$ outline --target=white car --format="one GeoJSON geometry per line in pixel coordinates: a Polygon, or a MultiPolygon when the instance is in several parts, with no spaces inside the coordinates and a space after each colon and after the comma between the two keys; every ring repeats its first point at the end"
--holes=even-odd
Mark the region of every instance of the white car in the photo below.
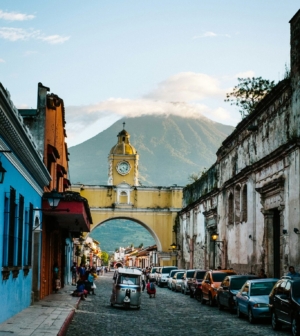
{"type": "Polygon", "coordinates": [[[156,275],[155,277],[157,271],[159,267],[152,267],[152,268],[149,274],[149,280],[152,279],[156,279],[156,275]]]}
{"type": "Polygon", "coordinates": [[[168,279],[167,282],[167,286],[171,291],[172,287],[172,282],[173,276],[178,272],[182,272],[186,270],[182,269],[179,269],[181,270],[176,269],[178,270],[172,270],[167,278],[168,279]]]}
{"type": "Polygon", "coordinates": [[[172,270],[178,269],[178,267],[176,266],[164,266],[160,268],[157,273],[158,273],[158,275],[156,281],[158,286],[161,287],[166,286],[167,284],[168,276],[172,270]]]}

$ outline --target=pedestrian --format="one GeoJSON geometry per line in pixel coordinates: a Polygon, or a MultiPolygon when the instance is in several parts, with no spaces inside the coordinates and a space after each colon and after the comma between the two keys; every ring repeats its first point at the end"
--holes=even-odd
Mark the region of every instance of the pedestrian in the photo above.
{"type": "Polygon", "coordinates": [[[156,293],[156,289],[155,286],[154,281],[150,281],[150,279],[147,284],[147,292],[149,296],[149,298],[153,298],[151,297],[155,298],[156,293]]]}
{"type": "Polygon", "coordinates": [[[260,269],[258,276],[260,278],[267,278],[267,274],[266,276],[265,271],[264,269],[260,269]]]}
{"type": "Polygon", "coordinates": [[[81,263],[79,269],[78,267],[78,272],[81,279],[84,279],[86,270],[85,267],[84,263],[81,263]]]}
{"type": "Polygon", "coordinates": [[[96,270],[98,277],[100,273],[100,266],[97,266],[96,270]]]}
{"type": "Polygon", "coordinates": [[[85,288],[85,284],[84,283],[80,278],[77,282],[77,286],[75,291],[73,291],[72,296],[81,297],[82,301],[83,299],[84,301],[87,296],[88,292],[85,288]]]}
{"type": "Polygon", "coordinates": [[[145,279],[145,275],[143,271],[141,275],[142,285],[142,291],[144,292],[146,284],[145,279]]]}
{"type": "Polygon", "coordinates": [[[73,262],[73,266],[72,264],[70,271],[71,269],[72,279],[72,285],[76,286],[77,276],[77,263],[75,262],[73,262]]]}
{"type": "Polygon", "coordinates": [[[287,273],[287,276],[291,277],[291,279],[295,278],[300,277],[300,274],[296,272],[294,266],[289,266],[289,273],[287,273]]]}

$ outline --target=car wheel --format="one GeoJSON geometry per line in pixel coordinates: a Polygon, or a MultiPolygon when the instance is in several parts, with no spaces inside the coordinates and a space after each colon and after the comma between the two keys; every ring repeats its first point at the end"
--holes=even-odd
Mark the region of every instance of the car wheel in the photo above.
{"type": "Polygon", "coordinates": [[[239,306],[237,303],[237,316],[238,318],[242,318],[242,312],[241,314],[239,306]]]}
{"type": "Polygon", "coordinates": [[[196,290],[194,294],[194,296],[197,301],[201,301],[201,291],[200,290],[196,290]]]}
{"type": "Polygon", "coordinates": [[[220,303],[220,299],[218,298],[217,297],[217,302],[218,308],[219,310],[223,310],[224,308],[224,306],[220,303]]]}
{"type": "Polygon", "coordinates": [[[206,304],[206,301],[203,296],[203,293],[201,293],[201,297],[200,301],[201,299],[201,304],[204,304],[202,305],[206,304]]]}
{"type": "Polygon", "coordinates": [[[214,301],[210,292],[209,297],[209,304],[212,308],[214,305],[214,301]]]}
{"type": "Polygon", "coordinates": [[[271,317],[271,321],[272,329],[276,331],[280,330],[282,326],[280,322],[278,320],[276,313],[273,311],[272,310],[271,317]]]}
{"type": "Polygon", "coordinates": [[[253,315],[252,309],[250,307],[248,310],[248,320],[250,324],[254,324],[256,321],[253,315]]]}
{"type": "Polygon", "coordinates": [[[295,336],[299,336],[300,334],[300,329],[299,320],[298,322],[296,318],[293,318],[292,323],[292,335],[295,336]]]}

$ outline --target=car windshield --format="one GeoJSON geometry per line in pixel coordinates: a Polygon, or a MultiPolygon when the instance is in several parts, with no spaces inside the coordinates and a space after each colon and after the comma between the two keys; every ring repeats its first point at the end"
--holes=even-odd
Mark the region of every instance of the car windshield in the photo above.
{"type": "Polygon", "coordinates": [[[182,279],[183,275],[185,274],[183,273],[178,273],[177,275],[177,279],[182,279]]]}
{"type": "Polygon", "coordinates": [[[177,267],[172,268],[170,267],[168,268],[162,268],[162,269],[161,273],[165,274],[169,274],[171,270],[177,269],[175,268],[177,267]]]}
{"type": "Polygon", "coordinates": [[[187,273],[187,278],[192,278],[195,272],[196,271],[187,271],[186,275],[187,273]]]}
{"type": "Polygon", "coordinates": [[[118,283],[123,284],[134,285],[138,284],[138,276],[134,276],[130,274],[131,275],[125,275],[123,274],[119,277],[118,282],[118,283]]]}
{"type": "Polygon", "coordinates": [[[228,274],[224,272],[225,273],[221,273],[222,272],[218,273],[212,273],[212,277],[214,282],[222,282],[224,279],[228,274]]]}
{"type": "Polygon", "coordinates": [[[156,273],[157,268],[152,268],[151,273],[156,273]]]}
{"type": "Polygon", "coordinates": [[[275,282],[262,282],[252,283],[251,285],[250,296],[256,296],[265,295],[269,295],[272,289],[276,283],[278,281],[273,281],[275,282]]]}
{"type": "Polygon", "coordinates": [[[235,278],[231,279],[231,281],[230,288],[233,290],[237,290],[241,289],[241,288],[247,280],[247,278],[235,278]]]}
{"type": "Polygon", "coordinates": [[[197,276],[196,277],[198,280],[203,279],[206,272],[205,271],[203,272],[197,272],[197,276]]]}

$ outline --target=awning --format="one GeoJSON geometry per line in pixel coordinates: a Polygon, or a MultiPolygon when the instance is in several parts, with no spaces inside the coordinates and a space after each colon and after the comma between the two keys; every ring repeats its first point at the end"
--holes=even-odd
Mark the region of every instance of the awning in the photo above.
{"type": "Polygon", "coordinates": [[[51,209],[47,200],[48,199],[43,199],[42,205],[42,209],[43,215],[47,218],[51,217],[51,218],[55,219],[55,223],[56,223],[62,228],[66,229],[71,232],[90,232],[90,226],[92,223],[92,219],[88,202],[85,198],[80,196],[80,194],[76,192],[71,192],[69,191],[64,193],[59,193],[64,196],[60,201],[58,205],[55,209],[51,209]]]}

